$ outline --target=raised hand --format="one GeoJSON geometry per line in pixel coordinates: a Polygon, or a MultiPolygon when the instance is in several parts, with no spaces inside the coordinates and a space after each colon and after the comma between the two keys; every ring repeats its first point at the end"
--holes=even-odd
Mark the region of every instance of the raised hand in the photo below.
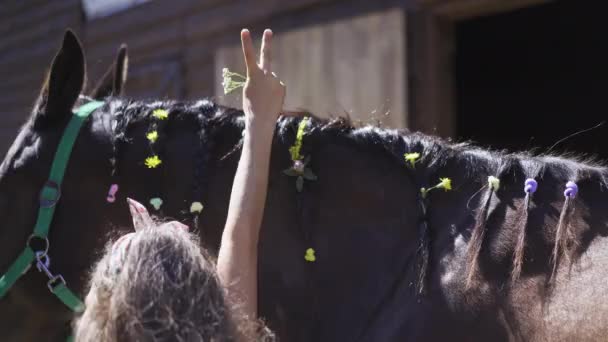
{"type": "Polygon", "coordinates": [[[285,85],[279,80],[276,74],[272,72],[271,66],[272,58],[272,38],[273,34],[271,30],[266,29],[263,34],[259,63],[256,62],[255,53],[250,32],[245,29],[241,31],[241,37],[243,53],[247,70],[247,80],[243,90],[243,108],[249,125],[253,123],[262,123],[266,125],[270,125],[274,128],[276,121],[282,110],[286,89],[285,85]]]}
{"type": "Polygon", "coordinates": [[[247,70],[247,79],[243,91],[243,105],[246,121],[241,153],[233,184],[226,224],[223,234],[217,262],[218,274],[221,282],[226,288],[231,299],[239,303],[243,313],[250,317],[255,317],[257,313],[257,266],[259,233],[266,200],[271,150],[276,121],[282,109],[285,92],[285,87],[271,70],[271,47],[272,31],[266,29],[263,36],[259,65],[255,59],[255,54],[249,30],[242,30],[241,35],[243,51],[247,70]]]}

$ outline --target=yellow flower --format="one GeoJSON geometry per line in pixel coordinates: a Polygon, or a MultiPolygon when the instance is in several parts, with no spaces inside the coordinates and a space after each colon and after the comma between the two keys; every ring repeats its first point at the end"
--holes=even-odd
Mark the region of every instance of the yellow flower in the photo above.
{"type": "Polygon", "coordinates": [[[146,137],[150,142],[154,143],[158,138],[158,132],[155,130],[148,133],[147,133],[146,137]]]}
{"type": "Polygon", "coordinates": [[[145,163],[145,165],[149,168],[155,168],[162,163],[162,160],[156,155],[154,155],[154,156],[146,158],[145,163]]]}
{"type": "Polygon", "coordinates": [[[167,110],[163,109],[155,109],[152,114],[154,117],[160,120],[164,120],[168,118],[169,113],[167,110]]]}
{"type": "Polygon", "coordinates": [[[420,157],[420,153],[405,153],[404,155],[405,161],[410,163],[412,167],[415,167],[415,164],[420,157]]]}
{"type": "Polygon", "coordinates": [[[296,136],[296,140],[301,142],[303,138],[305,129],[309,121],[309,117],[303,117],[298,126],[298,130],[296,136]]]}
{"type": "Polygon", "coordinates": [[[298,126],[297,134],[296,135],[296,139],[294,143],[289,149],[292,161],[296,161],[302,159],[300,152],[303,140],[305,129],[309,121],[309,117],[304,117],[300,122],[298,126]]]}
{"type": "Polygon", "coordinates": [[[452,190],[451,181],[451,179],[449,178],[440,178],[440,182],[441,181],[436,187],[438,188],[442,188],[446,191],[452,190]]]}
{"type": "Polygon", "coordinates": [[[304,258],[306,261],[311,262],[315,262],[316,260],[315,252],[313,248],[308,248],[306,251],[304,258]]]}
{"type": "Polygon", "coordinates": [[[299,153],[301,146],[297,145],[297,142],[296,144],[290,147],[289,150],[292,161],[300,160],[301,158],[300,154],[299,153]]]}
{"type": "Polygon", "coordinates": [[[446,177],[447,178],[440,178],[440,183],[434,186],[427,189],[428,188],[422,188],[420,189],[422,197],[426,198],[427,195],[431,190],[436,189],[442,188],[446,191],[452,190],[451,179],[446,177]]]}
{"type": "Polygon", "coordinates": [[[202,203],[197,201],[198,202],[194,202],[191,204],[190,211],[192,213],[201,213],[204,207],[203,207],[202,203]]]}
{"type": "Polygon", "coordinates": [[[237,73],[229,71],[229,68],[222,68],[222,79],[223,77],[222,85],[224,90],[224,94],[228,94],[237,89],[244,86],[247,79],[246,77],[237,73]]]}
{"type": "Polygon", "coordinates": [[[489,187],[494,191],[498,191],[498,190],[500,186],[500,181],[497,177],[493,176],[489,176],[488,179],[489,187]]]}

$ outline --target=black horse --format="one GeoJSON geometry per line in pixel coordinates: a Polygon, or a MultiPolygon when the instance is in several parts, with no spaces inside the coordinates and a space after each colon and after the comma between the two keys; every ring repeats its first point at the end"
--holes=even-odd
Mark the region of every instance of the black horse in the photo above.
{"type": "MultiPolygon", "coordinates": [[[[600,166],[557,157],[491,152],[464,144],[453,144],[422,134],[368,127],[354,128],[346,119],[324,120],[313,119],[305,128],[301,150],[317,180],[305,180],[298,192],[295,179],[282,172],[293,164],[288,149],[293,145],[301,118],[281,118],[273,146],[268,197],[260,240],[259,287],[260,314],[284,341],[369,341],[602,340],[608,332],[608,286],[603,278],[608,265],[608,169],[600,166]],[[451,178],[451,190],[434,189],[423,196],[420,189],[427,189],[446,177],[451,178]],[[564,197],[564,188],[568,180],[578,184],[576,197],[564,197]],[[527,179],[537,180],[537,192],[523,191],[527,179]],[[315,249],[315,262],[304,260],[308,248],[315,249]],[[404,160],[405,153],[419,153],[414,162],[404,160]],[[489,175],[501,181],[488,184],[489,175]]],[[[49,238],[53,271],[62,273],[69,285],[83,294],[87,271],[108,239],[131,226],[124,199],[127,195],[147,204],[152,197],[164,200],[156,215],[180,219],[199,232],[207,249],[217,252],[243,132],[242,112],[206,100],[190,103],[167,101],[133,101],[119,97],[107,97],[82,128],[67,170],[49,238]],[[117,201],[109,204],[106,199],[111,184],[118,184],[117,201]],[[156,155],[162,164],[149,168],[144,160],[156,155]],[[203,213],[190,212],[192,202],[204,203],[203,213]],[[146,136],[153,130],[159,134],[152,143],[146,136]],[[157,118],[158,109],[166,111],[166,119],[157,118]]],[[[1,228],[0,271],[4,271],[23,248],[35,222],[39,192],[47,178],[54,152],[79,96],[85,76],[83,52],[75,36],[68,31],[33,112],[0,167],[0,206],[1,228]]],[[[0,321],[3,340],[62,340],[67,334],[72,314],[47,292],[45,275],[30,269],[0,302],[0,321]]]]}

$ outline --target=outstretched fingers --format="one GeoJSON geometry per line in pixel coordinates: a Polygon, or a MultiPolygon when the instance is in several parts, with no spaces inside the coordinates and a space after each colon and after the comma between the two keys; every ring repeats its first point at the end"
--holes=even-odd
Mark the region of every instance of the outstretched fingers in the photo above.
{"type": "Polygon", "coordinates": [[[247,70],[247,76],[249,76],[259,67],[256,63],[255,57],[255,53],[251,36],[250,31],[244,28],[241,32],[241,36],[242,48],[245,62],[247,70]]]}
{"type": "Polygon", "coordinates": [[[271,42],[273,33],[270,29],[266,29],[263,34],[261,49],[260,54],[260,67],[263,71],[267,72],[271,72],[271,42]]]}

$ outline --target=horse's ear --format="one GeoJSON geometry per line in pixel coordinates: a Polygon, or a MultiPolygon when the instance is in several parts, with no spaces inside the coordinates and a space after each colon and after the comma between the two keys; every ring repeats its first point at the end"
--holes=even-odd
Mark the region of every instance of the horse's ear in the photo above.
{"type": "Polygon", "coordinates": [[[91,93],[89,97],[99,100],[112,95],[119,96],[117,95],[122,95],[127,78],[128,66],[128,59],[127,46],[126,44],[122,44],[118,51],[117,56],[115,61],[104,74],[102,78],[97,84],[91,93]]]}
{"type": "Polygon", "coordinates": [[[77,37],[71,30],[67,30],[63,39],[62,45],[52,62],[50,71],[42,88],[34,113],[36,123],[42,122],[49,123],[58,121],[67,116],[72,114],[72,109],[82,90],[86,75],[84,55],[81,45],[77,37]]]}

